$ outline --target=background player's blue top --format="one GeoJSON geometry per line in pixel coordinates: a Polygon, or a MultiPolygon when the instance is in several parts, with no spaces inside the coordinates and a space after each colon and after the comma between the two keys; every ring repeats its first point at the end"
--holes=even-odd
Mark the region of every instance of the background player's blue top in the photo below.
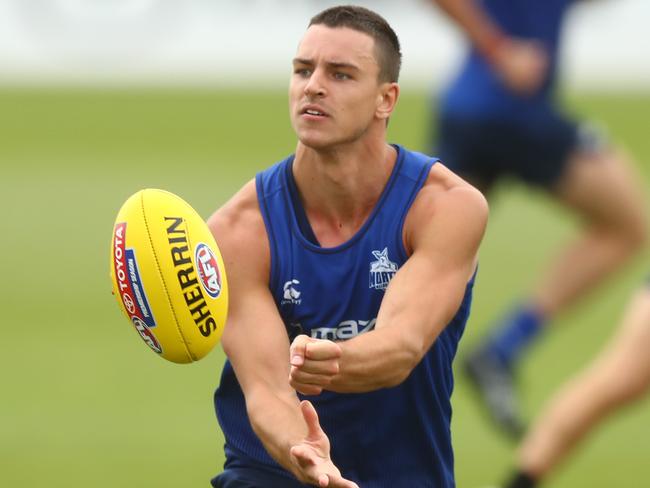
{"type": "MultiPolygon", "coordinates": [[[[270,287],[290,338],[303,333],[319,338],[345,340],[373,329],[385,290],[394,275],[407,259],[402,236],[405,216],[436,160],[397,146],[398,157],[391,176],[375,208],[361,229],[348,242],[332,248],[322,248],[316,243],[297,194],[292,172],[293,156],[257,175],[258,197],[270,242],[271,258],[270,287]]],[[[452,361],[469,312],[473,280],[471,280],[459,311],[409,377],[399,386],[361,394],[342,394],[327,392],[310,398],[319,414],[321,425],[330,438],[332,459],[346,478],[354,480],[365,488],[455,487],[450,429],[451,410],[450,397],[453,388],[452,361]]],[[[248,465],[279,472],[281,468],[270,458],[253,432],[246,414],[245,403],[230,362],[226,362],[220,386],[215,394],[216,411],[226,439],[226,467],[248,465]]]]}
{"type": "Polygon", "coordinates": [[[513,37],[538,40],[547,51],[550,63],[547,78],[537,93],[526,97],[518,96],[504,86],[486,60],[474,49],[469,52],[458,74],[442,96],[441,105],[441,113],[448,115],[498,117],[515,119],[520,118],[533,117],[548,110],[552,100],[558,57],[558,47],[564,15],[573,0],[483,0],[486,12],[499,27],[507,34],[513,37]]]}

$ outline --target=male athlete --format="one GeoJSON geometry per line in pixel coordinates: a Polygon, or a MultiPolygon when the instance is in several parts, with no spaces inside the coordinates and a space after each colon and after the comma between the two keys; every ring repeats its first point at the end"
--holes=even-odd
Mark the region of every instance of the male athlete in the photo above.
{"type": "Polygon", "coordinates": [[[459,72],[441,96],[438,118],[438,154],[452,169],[487,195],[497,182],[511,177],[543,190],[579,217],[582,230],[547,267],[545,275],[527,299],[507,313],[487,339],[467,356],[466,369],[494,419],[503,430],[514,437],[521,435],[523,424],[515,399],[512,380],[520,356],[558,314],[564,311],[618,269],[642,247],[647,233],[646,215],[640,189],[621,152],[598,138],[596,134],[567,117],[557,106],[554,95],[562,22],[572,0],[431,0],[448,14],[465,32],[473,46],[459,72]]]}
{"type": "Polygon", "coordinates": [[[432,158],[386,143],[386,125],[399,96],[398,76],[401,59],[398,37],[384,19],[365,8],[346,6],[325,10],[312,19],[294,58],[289,93],[291,122],[299,140],[294,155],[260,173],[208,220],[227,266],[231,299],[228,322],[221,342],[228,357],[215,398],[216,411],[226,440],[226,469],[211,482],[216,487],[292,488],[308,485],[350,488],[455,487],[450,427],[453,359],[468,316],[478,248],[487,222],[487,204],[481,194],[432,158]]]}

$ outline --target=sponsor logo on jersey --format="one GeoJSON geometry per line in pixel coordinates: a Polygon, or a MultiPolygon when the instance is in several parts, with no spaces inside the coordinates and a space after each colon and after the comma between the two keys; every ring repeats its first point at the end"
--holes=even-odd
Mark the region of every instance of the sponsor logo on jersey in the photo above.
{"type": "Polygon", "coordinates": [[[286,282],[283,287],[283,300],[281,301],[281,305],[291,304],[296,305],[300,305],[301,301],[301,293],[296,287],[301,283],[297,279],[293,279],[286,282]]]}
{"type": "Polygon", "coordinates": [[[148,301],[140,275],[134,248],[125,248],[126,234],[126,222],[116,224],[114,232],[113,243],[115,275],[117,279],[118,291],[125,308],[135,328],[147,345],[157,353],[162,353],[162,349],[151,329],[157,327],[148,301]]]}
{"type": "Polygon", "coordinates": [[[199,243],[196,248],[195,253],[195,260],[200,281],[204,289],[209,296],[216,299],[221,293],[221,274],[219,270],[217,260],[213,252],[207,244],[199,243]]]}
{"type": "Polygon", "coordinates": [[[216,322],[211,313],[202,290],[205,285],[199,284],[198,275],[192,262],[189,246],[185,221],[182,217],[165,217],[167,235],[172,262],[176,271],[177,280],[183,294],[184,300],[194,321],[202,336],[209,337],[216,328],[216,322]]]}
{"type": "Polygon", "coordinates": [[[385,290],[398,269],[398,265],[395,263],[389,260],[387,246],[381,251],[374,250],[372,253],[376,260],[371,262],[370,261],[369,280],[369,288],[373,288],[377,290],[385,290]]]}
{"type": "Polygon", "coordinates": [[[324,327],[312,328],[310,334],[312,338],[334,340],[347,340],[366,332],[373,330],[375,328],[376,318],[369,320],[344,320],[334,327],[324,327]]]}

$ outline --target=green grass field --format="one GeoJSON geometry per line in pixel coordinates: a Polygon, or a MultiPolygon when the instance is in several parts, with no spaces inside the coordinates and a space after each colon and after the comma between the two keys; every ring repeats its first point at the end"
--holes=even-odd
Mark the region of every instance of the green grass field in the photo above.
{"type": "MultiPolygon", "coordinates": [[[[165,362],[150,352],[120,313],[109,288],[109,246],[113,220],[123,200],[142,187],[162,187],[185,197],[205,218],[257,171],[294,150],[283,92],[36,90],[0,90],[0,196],[4,210],[2,240],[2,396],[0,403],[0,487],[204,487],[222,465],[222,438],[213,413],[212,396],[225,357],[220,347],[198,364],[180,366],[165,362]]],[[[483,246],[473,314],[460,353],[482,334],[487,324],[514,298],[523,296],[553,250],[569,236],[577,223],[539,194],[514,186],[499,193],[493,203],[489,229],[483,246]]],[[[642,279],[650,262],[647,253],[610,284],[602,288],[561,319],[530,356],[522,373],[528,414],[532,416],[555,387],[585,362],[608,337],[629,293],[642,279]]],[[[646,401],[631,408],[599,429],[585,446],[547,485],[559,488],[646,487],[650,478],[650,403],[646,401]]],[[[473,488],[497,483],[512,464],[514,448],[486,424],[463,378],[458,376],[453,427],[459,488],[473,488]]],[[[570,104],[577,112],[603,122],[614,138],[636,156],[644,188],[650,188],[650,139],[650,96],[571,96],[570,104]]],[[[424,148],[427,107],[426,93],[406,92],[390,126],[390,138],[413,148],[424,148]]]]}

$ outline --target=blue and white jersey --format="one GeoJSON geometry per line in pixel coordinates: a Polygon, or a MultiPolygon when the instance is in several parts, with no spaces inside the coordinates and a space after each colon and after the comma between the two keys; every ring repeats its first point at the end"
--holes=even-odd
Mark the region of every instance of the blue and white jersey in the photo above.
{"type": "Polygon", "coordinates": [[[536,116],[545,117],[552,104],[553,88],[555,83],[559,43],[564,16],[573,0],[482,0],[485,10],[492,20],[507,34],[521,39],[536,40],[544,46],[550,58],[550,69],[544,83],[536,93],[531,96],[520,96],[507,89],[485,59],[474,48],[469,52],[458,74],[445,91],[441,98],[441,110],[444,115],[512,119],[528,119],[536,116]]]}
{"type": "MultiPolygon", "coordinates": [[[[385,189],[368,219],[353,237],[339,246],[324,249],[316,243],[299,200],[292,172],[292,156],[257,175],[258,198],[270,243],[271,257],[270,288],[291,340],[298,334],[306,334],[312,337],[342,341],[373,330],[384,293],[391,280],[408,258],[403,242],[403,226],[406,215],[436,160],[395,145],[399,156],[385,189]]],[[[455,486],[450,428],[451,414],[450,397],[453,389],[452,362],[469,313],[473,278],[467,286],[465,297],[456,316],[444,330],[420,363],[403,383],[395,387],[359,394],[342,394],[325,391],[321,395],[306,397],[315,405],[322,427],[331,440],[331,457],[344,476],[367,488],[432,487],[443,488],[455,486]]],[[[278,472],[282,470],[269,456],[253,432],[247,417],[244,399],[230,363],[226,361],[220,386],[215,394],[215,406],[226,441],[227,466],[247,465],[278,472]]]]}

